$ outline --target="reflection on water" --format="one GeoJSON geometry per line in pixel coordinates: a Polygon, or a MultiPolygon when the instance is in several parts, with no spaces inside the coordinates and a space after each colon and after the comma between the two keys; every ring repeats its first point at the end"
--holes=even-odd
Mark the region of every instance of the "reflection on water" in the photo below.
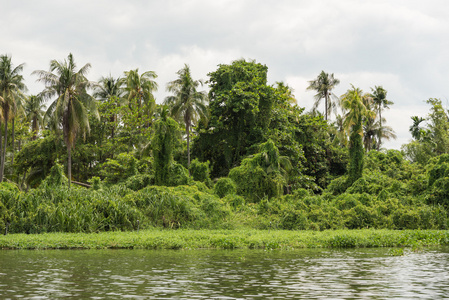
{"type": "Polygon", "coordinates": [[[449,297],[449,248],[438,248],[396,257],[387,256],[388,249],[310,250],[277,251],[245,250],[226,251],[222,250],[170,251],[140,250],[92,250],[0,251],[0,299],[33,298],[42,299],[69,298],[116,299],[120,298],[143,299],[298,299],[322,298],[345,299],[401,298],[406,299],[433,299],[449,297]]]}

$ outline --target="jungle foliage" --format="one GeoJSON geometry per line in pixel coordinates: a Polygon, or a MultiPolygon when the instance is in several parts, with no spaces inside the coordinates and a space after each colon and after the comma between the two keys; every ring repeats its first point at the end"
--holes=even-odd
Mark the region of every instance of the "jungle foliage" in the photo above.
{"type": "MultiPolygon", "coordinates": [[[[65,103],[55,102],[45,118],[36,97],[23,98],[35,102],[36,109],[16,110],[18,115],[33,110],[33,117],[16,119],[14,127],[6,125],[9,120],[1,120],[0,131],[4,136],[15,134],[15,143],[1,137],[7,155],[2,162],[5,180],[0,185],[0,230],[11,233],[72,232],[91,232],[161,228],[271,229],[310,230],[372,228],[399,229],[447,229],[449,202],[449,118],[439,99],[429,99],[430,112],[427,118],[412,117],[414,124],[410,129],[414,140],[403,147],[402,151],[381,149],[382,140],[393,137],[381,116],[382,109],[393,103],[386,99],[386,91],[377,85],[370,95],[353,86],[335,102],[328,87],[322,91],[314,88],[327,102],[325,114],[330,117],[330,110],[339,103],[342,115],[335,114],[335,121],[326,120],[317,110],[309,112],[297,105],[292,89],[280,81],[270,86],[267,81],[268,67],[254,61],[238,60],[228,65],[219,65],[216,71],[209,73],[209,94],[197,90],[201,82],[192,79],[187,64],[178,74],[178,80],[171,82],[169,90],[175,94],[165,107],[157,104],[152,93],[157,88],[155,72],[126,71],[123,78],[105,77],[95,84],[86,79],[87,68],[81,68],[79,81],[67,74],[78,88],[80,109],[83,113],[83,130],[75,123],[64,129],[66,118],[54,114],[58,105],[69,105],[70,97],[54,89],[61,78],[44,71],[37,72],[41,79],[47,81],[46,97],[52,93],[65,103]],[[93,97],[87,95],[88,88],[93,90],[93,97]]],[[[71,54],[68,61],[58,63],[63,67],[67,63],[74,62],[71,54]]],[[[22,93],[16,92],[13,99],[19,99],[22,93]]],[[[334,85],[339,82],[332,75],[334,85]]]]}

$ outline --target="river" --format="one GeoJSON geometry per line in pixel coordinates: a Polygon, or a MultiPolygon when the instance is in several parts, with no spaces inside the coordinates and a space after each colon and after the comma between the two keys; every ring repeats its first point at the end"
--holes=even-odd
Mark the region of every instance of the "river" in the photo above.
{"type": "Polygon", "coordinates": [[[389,249],[378,248],[333,250],[327,249],[281,250],[270,251],[258,250],[61,250],[0,250],[0,299],[124,299],[340,299],[436,299],[449,298],[449,247],[422,249],[416,252],[407,249],[404,256],[389,256],[389,249]]]}

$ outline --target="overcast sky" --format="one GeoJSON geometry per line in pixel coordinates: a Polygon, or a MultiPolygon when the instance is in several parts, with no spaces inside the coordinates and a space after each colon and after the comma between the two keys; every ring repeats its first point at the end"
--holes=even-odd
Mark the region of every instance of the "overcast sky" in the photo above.
{"type": "Polygon", "coordinates": [[[388,99],[395,103],[384,115],[399,137],[396,141],[385,142],[385,147],[398,149],[411,139],[408,129],[413,115],[425,117],[430,109],[424,101],[429,98],[439,98],[449,107],[449,0],[414,0],[377,0],[373,1],[353,0],[306,1],[300,0],[195,0],[163,1],[79,0],[75,1],[41,0],[0,0],[0,54],[10,54],[15,65],[25,62],[24,75],[30,93],[37,94],[44,88],[30,73],[35,70],[48,70],[50,59],[64,60],[71,51],[79,67],[87,63],[93,65],[87,78],[94,81],[110,74],[116,77],[122,76],[124,71],[137,68],[141,71],[156,71],[159,90],[156,94],[157,102],[161,103],[167,94],[165,90],[166,82],[176,79],[176,73],[185,63],[190,65],[194,78],[208,80],[207,74],[217,69],[217,64],[228,64],[237,59],[253,59],[268,66],[269,85],[282,80],[294,89],[299,106],[312,109],[314,92],[306,91],[309,81],[317,77],[321,70],[335,75],[341,82],[334,91],[339,97],[353,85],[369,93],[372,86],[381,85],[388,91],[388,99]]]}

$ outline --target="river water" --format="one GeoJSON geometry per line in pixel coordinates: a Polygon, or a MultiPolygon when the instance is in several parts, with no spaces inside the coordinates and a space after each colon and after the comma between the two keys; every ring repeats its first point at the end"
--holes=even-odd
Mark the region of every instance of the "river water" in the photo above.
{"type": "Polygon", "coordinates": [[[261,250],[112,250],[0,250],[0,299],[124,299],[340,299],[449,299],[449,248],[426,248],[417,252],[406,251],[404,256],[389,256],[389,249],[348,249],[340,250],[318,249],[265,251],[261,250]]]}

